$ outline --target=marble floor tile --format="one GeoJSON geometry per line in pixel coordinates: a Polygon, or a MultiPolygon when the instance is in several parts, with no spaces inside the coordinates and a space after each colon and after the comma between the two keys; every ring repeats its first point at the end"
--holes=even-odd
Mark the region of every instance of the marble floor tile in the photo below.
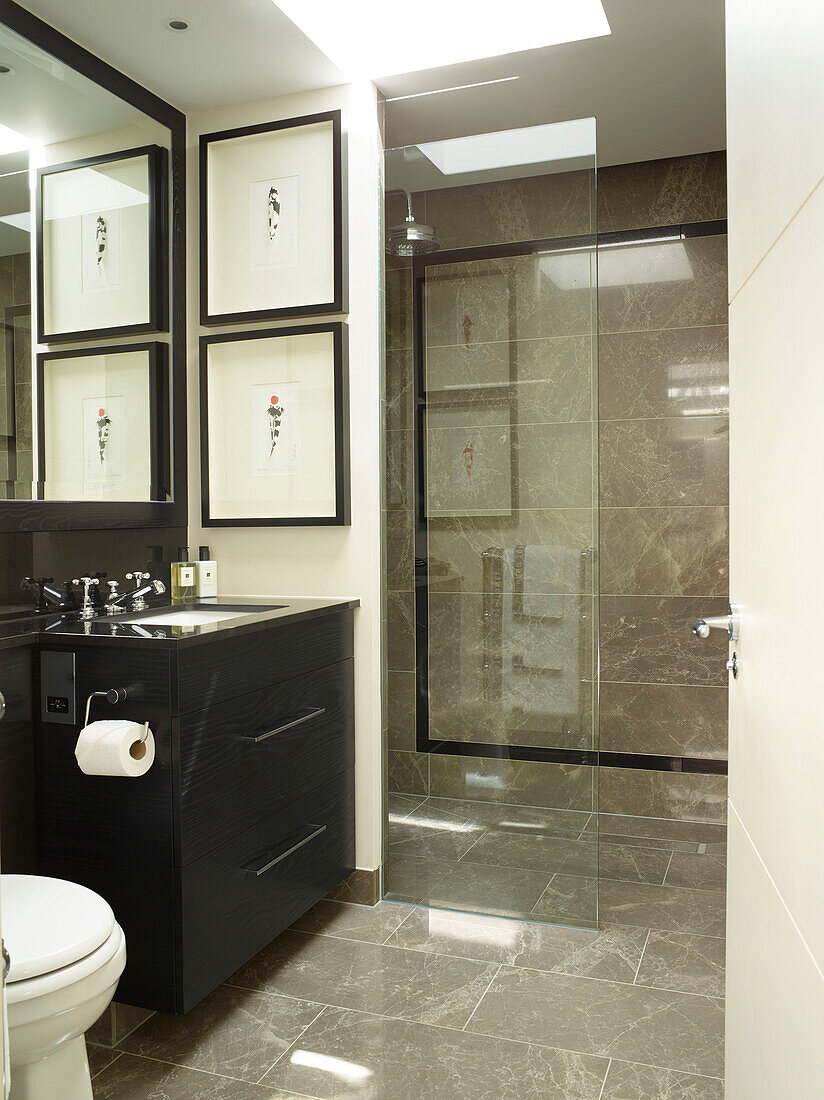
{"type": "Polygon", "coordinates": [[[445,798],[430,797],[416,813],[416,818],[443,818],[468,822],[501,832],[513,831],[520,832],[527,830],[531,833],[550,836],[579,836],[594,817],[590,811],[583,811],[445,798]]]}
{"type": "Polygon", "coordinates": [[[722,998],[725,994],[725,942],[722,938],[651,930],[636,980],[636,984],[722,998]]]}
{"type": "Polygon", "coordinates": [[[446,829],[438,829],[427,823],[422,824],[411,818],[397,823],[390,822],[388,833],[389,852],[393,855],[404,855],[436,860],[457,861],[473,847],[483,831],[477,826],[457,826],[446,829]]]}
{"type": "Polygon", "coordinates": [[[718,842],[726,842],[727,828],[725,824],[710,822],[634,816],[622,814],[600,813],[598,817],[598,824],[601,832],[642,837],[650,837],[699,843],[718,842]]]}
{"type": "Polygon", "coordinates": [[[494,965],[369,944],[358,941],[286,931],[229,979],[229,985],[312,1000],[316,998],[338,1007],[370,1011],[384,1015],[459,1028],[464,1026],[496,971],[494,965]]]}
{"type": "Polygon", "coordinates": [[[443,877],[450,872],[454,864],[448,862],[405,856],[396,856],[390,853],[384,865],[384,886],[385,896],[395,902],[404,902],[408,904],[428,904],[434,890],[443,877]]]}
{"type": "Polygon", "coordinates": [[[605,1085],[600,1100],[724,1100],[724,1083],[720,1079],[693,1075],[665,1069],[655,1069],[648,1066],[613,1060],[610,1065],[605,1085]]]}
{"type": "Polygon", "coordinates": [[[598,918],[599,900],[598,880],[595,878],[557,874],[553,877],[545,891],[532,910],[531,919],[566,925],[589,927],[595,927],[598,918]]]}
{"type": "Polygon", "coordinates": [[[604,843],[599,837],[598,854],[598,872],[601,878],[627,881],[653,883],[659,885],[663,883],[672,854],[665,850],[632,845],[604,843]]]}
{"type": "Polygon", "coordinates": [[[296,921],[292,926],[294,930],[382,944],[413,911],[411,906],[381,901],[373,907],[342,903],[324,899],[296,921]]]}
{"type": "Polygon", "coordinates": [[[700,891],[668,886],[657,886],[641,883],[620,882],[604,879],[600,883],[599,910],[602,921],[665,930],[723,937],[725,925],[725,893],[718,891],[700,891]]]}
{"type": "Polygon", "coordinates": [[[500,916],[527,917],[544,892],[551,876],[551,872],[528,870],[506,866],[494,866],[461,862],[449,865],[448,870],[433,888],[429,903],[435,907],[464,910],[500,916]]]}
{"type": "Polygon", "coordinates": [[[158,1013],[120,1042],[120,1049],[130,1053],[255,1083],[322,1010],[323,1005],[311,1003],[306,999],[295,999],[222,986],[184,1016],[174,1016],[158,1013]]]}
{"type": "MultiPolygon", "coordinates": [[[[598,849],[593,835],[587,840],[543,836],[530,831],[524,833],[514,832],[501,832],[489,830],[472,845],[463,857],[462,862],[517,868],[544,872],[548,877],[557,872],[579,875],[594,875],[597,869],[598,849]]],[[[666,861],[661,875],[666,868],[666,861]]]]}
{"type": "Polygon", "coordinates": [[[633,981],[647,936],[647,930],[615,925],[596,931],[561,927],[545,924],[435,910],[420,907],[414,910],[386,942],[390,945],[521,967],[629,982],[633,981]]]}
{"type": "Polygon", "coordinates": [[[329,1008],[268,1073],[262,1084],[273,1084],[326,1100],[444,1100],[502,1100],[597,1100],[608,1064],[604,1059],[421,1024],[329,1008]]]}
{"type": "Polygon", "coordinates": [[[697,854],[680,853],[674,853],[666,879],[668,885],[699,889],[724,891],[726,887],[726,871],[727,867],[726,854],[711,854],[704,852],[697,854]]]}
{"type": "Polygon", "coordinates": [[[99,1046],[87,1041],[86,1046],[91,1077],[93,1078],[104,1069],[119,1057],[121,1052],[108,1047],[99,1046]]]}
{"type": "Polygon", "coordinates": [[[699,843],[661,838],[627,836],[616,833],[599,832],[599,843],[663,850],[668,852],[677,851],[694,853],[698,851],[699,843]]]}
{"type": "Polygon", "coordinates": [[[714,999],[655,989],[531,970],[501,967],[467,1026],[469,1031],[575,1051],[712,1076],[723,1074],[724,1034],[724,1007],[714,999]]]}
{"type": "Polygon", "coordinates": [[[422,805],[425,800],[423,796],[401,794],[394,792],[388,792],[387,797],[387,808],[390,820],[405,818],[417,808],[422,805]]]}
{"type": "Polygon", "coordinates": [[[277,1100],[294,1095],[274,1087],[262,1086],[183,1067],[127,1054],[124,1054],[95,1077],[93,1087],[95,1100],[196,1100],[277,1100]]]}

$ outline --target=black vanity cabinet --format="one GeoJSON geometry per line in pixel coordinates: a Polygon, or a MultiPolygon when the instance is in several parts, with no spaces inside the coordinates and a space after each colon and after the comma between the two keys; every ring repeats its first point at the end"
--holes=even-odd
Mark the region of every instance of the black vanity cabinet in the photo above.
{"type": "Polygon", "coordinates": [[[250,632],[220,630],[193,645],[123,639],[72,645],[64,636],[43,642],[43,650],[68,650],[74,653],[77,725],[39,721],[36,737],[39,873],[67,878],[89,886],[109,901],[126,935],[128,962],[116,996],[119,1001],[168,1012],[186,1012],[343,879],[354,867],[353,611],[345,610],[297,621],[270,624],[250,632]],[[92,718],[126,717],[150,723],[157,745],[156,763],[139,779],[85,776],[76,765],[74,747],[89,692],[122,686],[127,687],[127,701],[113,706],[95,702],[92,718]]]}

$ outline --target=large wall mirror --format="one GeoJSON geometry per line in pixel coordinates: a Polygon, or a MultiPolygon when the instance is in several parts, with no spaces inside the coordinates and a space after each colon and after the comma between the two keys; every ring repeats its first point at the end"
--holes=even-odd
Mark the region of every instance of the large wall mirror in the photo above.
{"type": "Polygon", "coordinates": [[[0,0],[0,530],[41,530],[182,525],[186,523],[185,306],[185,116],[9,0],[0,0]]]}

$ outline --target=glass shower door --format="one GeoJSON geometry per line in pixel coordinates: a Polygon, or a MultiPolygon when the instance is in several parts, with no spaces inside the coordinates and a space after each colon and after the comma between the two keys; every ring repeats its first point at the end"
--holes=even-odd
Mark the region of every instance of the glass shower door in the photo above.
{"type": "Polygon", "coordinates": [[[540,174],[425,191],[425,213],[443,246],[411,260],[412,346],[415,384],[414,461],[415,753],[426,760],[426,798],[413,808],[397,801],[390,809],[385,882],[385,896],[449,909],[590,927],[597,925],[597,518],[595,174],[594,149],[591,163],[540,174]]]}

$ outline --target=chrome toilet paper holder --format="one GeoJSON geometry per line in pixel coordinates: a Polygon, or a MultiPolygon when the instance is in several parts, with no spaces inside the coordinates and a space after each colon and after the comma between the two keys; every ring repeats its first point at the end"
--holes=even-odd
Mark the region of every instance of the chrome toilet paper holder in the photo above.
{"type": "MultiPolygon", "coordinates": [[[[111,688],[105,691],[94,691],[87,697],[84,726],[89,726],[90,709],[93,699],[97,697],[105,698],[109,704],[114,705],[124,701],[127,697],[127,692],[125,687],[111,688]]],[[[141,744],[147,740],[149,731],[149,723],[147,721],[143,723],[143,734],[140,739],[141,744]]]]}

